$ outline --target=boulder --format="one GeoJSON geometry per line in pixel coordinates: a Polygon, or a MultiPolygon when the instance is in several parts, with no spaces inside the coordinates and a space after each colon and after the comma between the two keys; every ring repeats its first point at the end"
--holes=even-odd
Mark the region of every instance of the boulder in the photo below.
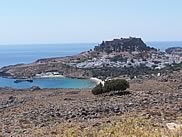
{"type": "Polygon", "coordinates": [[[29,89],[32,91],[36,91],[42,89],[38,86],[33,86],[29,89]]]}

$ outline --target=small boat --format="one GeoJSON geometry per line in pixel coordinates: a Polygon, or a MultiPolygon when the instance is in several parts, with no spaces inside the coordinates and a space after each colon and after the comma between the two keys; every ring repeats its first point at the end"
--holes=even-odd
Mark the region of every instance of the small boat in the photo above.
{"type": "Polygon", "coordinates": [[[32,83],[34,81],[31,79],[18,79],[13,82],[15,83],[28,82],[32,83]]]}

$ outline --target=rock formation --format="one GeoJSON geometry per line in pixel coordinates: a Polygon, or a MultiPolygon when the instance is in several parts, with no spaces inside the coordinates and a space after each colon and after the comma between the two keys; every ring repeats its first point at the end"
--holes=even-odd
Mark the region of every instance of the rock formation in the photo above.
{"type": "Polygon", "coordinates": [[[148,47],[142,40],[141,38],[137,38],[129,37],[131,38],[127,38],[115,39],[111,41],[104,41],[98,46],[96,46],[94,50],[98,52],[105,52],[109,53],[116,52],[143,52],[153,50],[157,51],[156,50],[156,49],[148,47]]]}
{"type": "Polygon", "coordinates": [[[182,47],[174,47],[166,49],[166,53],[170,54],[181,55],[182,57],[182,47]]]}

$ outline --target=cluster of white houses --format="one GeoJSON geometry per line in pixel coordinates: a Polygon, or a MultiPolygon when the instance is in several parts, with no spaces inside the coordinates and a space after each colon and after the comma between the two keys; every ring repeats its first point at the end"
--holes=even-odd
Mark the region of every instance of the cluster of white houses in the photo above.
{"type": "Polygon", "coordinates": [[[45,72],[47,73],[36,74],[35,78],[52,78],[61,77],[65,77],[61,74],[63,73],[55,72],[45,72]]]}
{"type": "Polygon", "coordinates": [[[129,67],[134,67],[142,65],[144,65],[151,68],[160,69],[164,68],[167,64],[168,65],[175,63],[177,64],[182,62],[182,56],[178,55],[166,54],[167,53],[157,52],[156,53],[152,53],[150,57],[144,60],[145,59],[137,59],[127,58],[127,60],[123,62],[121,61],[111,61],[109,58],[113,57],[113,55],[103,55],[103,56],[99,58],[95,58],[79,63],[71,63],[68,65],[74,66],[78,68],[100,68],[108,66],[111,67],[122,67],[120,68],[129,67]]]}

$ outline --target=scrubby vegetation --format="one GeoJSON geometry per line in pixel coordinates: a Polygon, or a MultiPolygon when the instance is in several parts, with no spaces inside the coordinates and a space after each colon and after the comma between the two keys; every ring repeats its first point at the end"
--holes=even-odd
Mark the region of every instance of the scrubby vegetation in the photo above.
{"type": "Polygon", "coordinates": [[[106,79],[108,77],[117,77],[121,75],[127,75],[129,77],[143,75],[153,74],[157,74],[159,71],[160,70],[153,69],[148,67],[144,65],[140,65],[142,66],[132,67],[119,68],[115,67],[106,67],[108,66],[101,68],[97,68],[91,69],[91,70],[93,77],[97,77],[102,79],[106,79]]]}
{"type": "Polygon", "coordinates": [[[116,79],[118,80],[112,80],[106,81],[104,85],[104,90],[103,88],[104,92],[117,91],[123,91],[127,89],[128,87],[129,89],[129,84],[126,80],[120,79],[116,79]]]}
{"type": "Polygon", "coordinates": [[[182,129],[170,130],[164,127],[163,128],[159,125],[154,123],[150,120],[149,120],[142,118],[130,118],[128,119],[123,119],[118,121],[114,121],[110,123],[104,123],[100,125],[94,127],[92,126],[87,127],[71,124],[61,124],[56,127],[53,129],[45,130],[47,129],[38,129],[34,132],[36,136],[40,136],[48,135],[58,137],[181,137],[182,135],[182,129]]]}
{"type": "Polygon", "coordinates": [[[161,70],[162,73],[172,73],[174,71],[180,71],[182,68],[182,62],[178,64],[175,64],[169,65],[161,70]]]}
{"type": "Polygon", "coordinates": [[[127,63],[125,62],[127,62],[127,58],[125,58],[121,55],[119,55],[117,56],[112,57],[114,58],[110,58],[110,61],[117,62],[118,61],[127,63]]]}
{"type": "Polygon", "coordinates": [[[101,83],[95,87],[92,91],[93,94],[96,95],[109,92],[112,91],[123,91],[127,89],[128,87],[129,89],[129,84],[126,80],[120,79],[116,79],[118,80],[110,80],[105,82],[104,87],[101,83]]]}
{"type": "Polygon", "coordinates": [[[92,91],[93,94],[96,95],[104,93],[103,92],[103,85],[101,83],[97,85],[96,86],[92,91]]]}
{"type": "Polygon", "coordinates": [[[182,67],[182,63],[180,63],[178,64],[166,65],[166,67],[162,69],[158,70],[160,69],[155,69],[156,65],[153,66],[153,68],[150,68],[144,65],[142,65],[135,67],[127,67],[123,68],[111,67],[106,67],[108,66],[101,68],[97,68],[91,69],[91,70],[93,77],[97,77],[102,79],[106,79],[108,77],[117,77],[122,75],[126,75],[131,78],[131,77],[143,75],[148,75],[155,74],[155,75],[159,73],[164,74],[172,73],[172,72],[176,71],[180,71],[182,67]]]}

